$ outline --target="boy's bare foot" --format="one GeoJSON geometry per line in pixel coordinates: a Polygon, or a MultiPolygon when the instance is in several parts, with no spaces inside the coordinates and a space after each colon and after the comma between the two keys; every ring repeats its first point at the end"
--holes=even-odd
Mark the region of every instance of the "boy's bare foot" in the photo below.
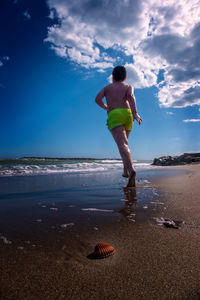
{"type": "Polygon", "coordinates": [[[133,170],[130,174],[128,182],[127,187],[136,187],[136,172],[133,170]]]}

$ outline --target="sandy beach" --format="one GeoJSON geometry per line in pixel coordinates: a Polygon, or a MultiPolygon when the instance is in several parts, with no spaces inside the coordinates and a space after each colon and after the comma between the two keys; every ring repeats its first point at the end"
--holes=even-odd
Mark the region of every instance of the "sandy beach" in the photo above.
{"type": "MultiPolygon", "coordinates": [[[[186,299],[200,299],[200,257],[199,253],[200,243],[200,211],[199,200],[200,164],[176,167],[168,167],[167,169],[184,170],[183,174],[160,177],[153,180],[150,189],[155,189],[160,193],[149,194],[148,203],[144,203],[135,210],[136,203],[135,196],[140,204],[142,197],[142,188],[137,189],[138,196],[133,194],[120,209],[120,214],[105,212],[100,213],[89,211],[82,217],[83,211],[75,214],[73,219],[68,218],[66,226],[62,227],[55,224],[64,224],[65,216],[54,217],[54,225],[47,220],[43,222],[47,213],[41,215],[29,226],[23,226],[19,218],[16,223],[11,223],[8,231],[4,228],[5,220],[1,219],[2,224],[0,248],[1,261],[0,266],[0,299],[11,299],[15,300],[32,299],[42,300],[51,299],[186,299]],[[110,243],[115,249],[117,253],[105,259],[91,259],[90,255],[93,251],[96,244],[100,241],[110,243]],[[159,225],[155,220],[160,217],[183,221],[179,229],[169,228],[159,225]],[[130,220],[135,211],[136,216],[130,220]],[[9,244],[9,237],[13,242],[9,244]],[[73,224],[79,223],[78,227],[73,224]],[[52,231],[48,230],[51,225],[52,231]],[[18,234],[20,228],[20,237],[18,234]]],[[[112,211],[112,204],[107,205],[104,199],[104,208],[112,211]]],[[[113,202],[116,195],[113,191],[119,191],[114,188],[112,192],[113,202]]],[[[12,217],[5,212],[5,218],[12,217]]],[[[49,214],[57,213],[52,210],[49,214]]],[[[56,208],[54,204],[49,208],[56,208]]]]}

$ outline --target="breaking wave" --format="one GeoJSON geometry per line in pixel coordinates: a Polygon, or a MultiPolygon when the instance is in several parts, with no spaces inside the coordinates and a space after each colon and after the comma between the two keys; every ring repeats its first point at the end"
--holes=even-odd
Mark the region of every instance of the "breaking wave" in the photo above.
{"type": "MultiPolygon", "coordinates": [[[[101,159],[103,160],[97,159],[82,159],[78,160],[68,159],[45,159],[47,158],[33,159],[24,158],[22,159],[0,159],[0,176],[6,176],[29,175],[49,174],[62,173],[84,173],[99,172],[108,171],[114,169],[122,169],[122,161],[115,159],[101,159]]],[[[156,168],[151,165],[151,161],[146,162],[142,161],[135,161],[134,165],[136,169],[143,169],[156,168]]]]}

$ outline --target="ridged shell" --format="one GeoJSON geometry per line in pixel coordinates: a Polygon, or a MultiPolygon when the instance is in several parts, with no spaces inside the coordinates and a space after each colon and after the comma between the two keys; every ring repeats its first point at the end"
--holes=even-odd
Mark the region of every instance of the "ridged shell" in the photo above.
{"type": "Polygon", "coordinates": [[[95,246],[94,253],[93,253],[96,258],[105,258],[109,256],[114,254],[115,250],[112,246],[107,243],[103,242],[100,242],[95,246]]]}

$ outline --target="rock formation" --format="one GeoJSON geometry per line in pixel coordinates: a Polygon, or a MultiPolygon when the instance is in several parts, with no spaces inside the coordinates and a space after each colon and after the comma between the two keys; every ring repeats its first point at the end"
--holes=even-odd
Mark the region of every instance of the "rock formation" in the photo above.
{"type": "Polygon", "coordinates": [[[181,165],[195,163],[200,163],[200,153],[185,153],[179,156],[163,156],[158,158],[154,158],[152,165],[164,166],[177,165],[181,165]]]}

